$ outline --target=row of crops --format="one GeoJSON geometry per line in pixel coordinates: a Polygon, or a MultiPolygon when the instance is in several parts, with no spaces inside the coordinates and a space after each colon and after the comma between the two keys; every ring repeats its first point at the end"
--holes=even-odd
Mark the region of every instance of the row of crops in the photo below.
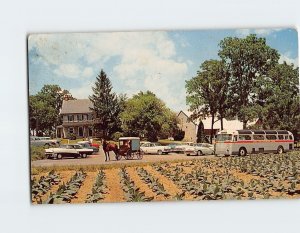
{"type": "Polygon", "coordinates": [[[58,203],[71,203],[78,198],[79,190],[84,197],[84,203],[93,203],[111,201],[120,201],[120,198],[114,199],[114,195],[119,191],[122,201],[132,202],[151,201],[160,197],[159,200],[200,200],[255,199],[286,198],[295,198],[300,197],[300,152],[291,152],[280,155],[275,154],[263,155],[253,155],[245,157],[211,158],[173,163],[160,163],[138,167],[129,167],[118,168],[113,182],[107,178],[113,170],[109,169],[102,169],[92,174],[92,185],[84,185],[87,181],[87,171],[82,170],[74,171],[67,181],[63,181],[61,177],[61,172],[53,170],[42,176],[33,176],[31,181],[32,199],[33,203],[57,204],[58,203]]]}

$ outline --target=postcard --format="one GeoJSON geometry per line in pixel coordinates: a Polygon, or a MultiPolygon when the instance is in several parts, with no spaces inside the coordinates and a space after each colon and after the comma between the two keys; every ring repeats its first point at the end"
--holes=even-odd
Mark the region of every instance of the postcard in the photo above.
{"type": "Polygon", "coordinates": [[[195,200],[225,200],[288,199],[300,197],[300,115],[298,33],[294,28],[232,29],[118,32],[28,34],[28,110],[29,114],[31,177],[31,203],[38,204],[132,202],[195,200]]]}

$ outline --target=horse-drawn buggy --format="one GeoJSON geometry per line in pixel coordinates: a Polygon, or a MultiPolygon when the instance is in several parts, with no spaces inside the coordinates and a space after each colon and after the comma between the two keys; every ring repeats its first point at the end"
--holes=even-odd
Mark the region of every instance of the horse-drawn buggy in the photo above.
{"type": "Polygon", "coordinates": [[[127,160],[137,158],[137,159],[141,159],[143,158],[143,154],[141,153],[140,146],[140,138],[138,137],[120,137],[119,140],[119,148],[118,152],[116,156],[116,159],[119,160],[124,156],[127,160]]]}

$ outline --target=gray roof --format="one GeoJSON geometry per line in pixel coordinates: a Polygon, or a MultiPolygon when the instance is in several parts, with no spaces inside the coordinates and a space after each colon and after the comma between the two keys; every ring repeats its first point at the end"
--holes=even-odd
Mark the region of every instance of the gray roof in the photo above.
{"type": "Polygon", "coordinates": [[[63,101],[62,108],[60,114],[80,113],[90,113],[93,111],[89,108],[93,107],[93,106],[92,102],[88,99],[78,99],[76,100],[65,100],[63,101]]]}

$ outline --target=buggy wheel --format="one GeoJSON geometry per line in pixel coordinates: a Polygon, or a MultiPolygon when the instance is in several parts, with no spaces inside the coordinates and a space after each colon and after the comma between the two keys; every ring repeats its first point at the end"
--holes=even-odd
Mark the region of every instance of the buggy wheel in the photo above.
{"type": "Polygon", "coordinates": [[[141,160],[143,157],[143,152],[141,150],[137,152],[137,158],[141,160]]]}
{"type": "Polygon", "coordinates": [[[116,156],[116,160],[119,160],[117,161],[121,160],[122,156],[121,154],[117,154],[116,156]]]}
{"type": "Polygon", "coordinates": [[[131,150],[128,150],[126,154],[126,159],[128,160],[132,158],[132,154],[131,150]]]}

